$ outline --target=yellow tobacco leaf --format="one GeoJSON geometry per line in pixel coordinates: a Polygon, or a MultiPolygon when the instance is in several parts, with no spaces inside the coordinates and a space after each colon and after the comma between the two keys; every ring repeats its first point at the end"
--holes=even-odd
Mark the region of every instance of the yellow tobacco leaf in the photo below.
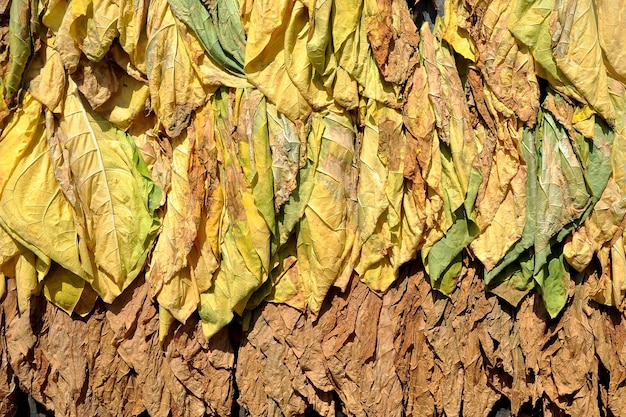
{"type": "Polygon", "coordinates": [[[557,22],[551,28],[552,35],[556,42],[552,49],[557,66],[593,108],[608,121],[615,120],[615,112],[609,97],[607,81],[607,73],[603,59],[603,53],[598,40],[598,24],[596,17],[594,2],[590,0],[565,0],[556,10],[557,22]]]}
{"type": "MultiPolygon", "coordinates": [[[[242,314],[249,297],[267,278],[269,272],[271,232],[262,208],[258,206],[250,174],[255,170],[254,162],[253,133],[258,123],[267,126],[264,121],[265,105],[257,100],[259,107],[253,114],[243,111],[241,117],[252,117],[252,128],[248,134],[234,133],[235,113],[234,102],[229,100],[228,90],[221,88],[213,98],[213,106],[216,140],[221,163],[219,174],[224,200],[224,212],[222,217],[220,250],[221,264],[215,274],[211,287],[200,295],[200,303],[199,312],[203,322],[203,331],[208,338],[232,320],[233,311],[242,314]]],[[[273,204],[270,197],[270,207],[273,214],[273,204]]],[[[241,121],[246,127],[248,122],[241,121]]]]}
{"type": "Polygon", "coordinates": [[[200,299],[197,285],[190,271],[190,267],[184,267],[172,275],[168,281],[164,282],[156,298],[159,304],[160,309],[165,309],[177,320],[184,324],[188,318],[197,310],[200,299]]]}
{"type": "Polygon", "coordinates": [[[16,265],[16,281],[18,304],[19,310],[22,315],[25,312],[29,305],[29,301],[32,295],[37,295],[39,291],[37,272],[35,265],[36,261],[36,257],[34,253],[25,249],[19,256],[16,265]]]}
{"type": "Polygon", "coordinates": [[[119,33],[119,43],[123,49],[129,56],[131,64],[145,74],[146,70],[145,56],[147,43],[146,20],[150,2],[142,0],[120,0],[119,3],[120,14],[117,20],[117,29],[119,33]]]}
{"type": "Polygon", "coordinates": [[[296,2],[291,12],[289,22],[285,30],[285,66],[288,76],[311,107],[316,110],[319,111],[333,103],[332,92],[324,83],[323,74],[317,72],[312,64],[309,60],[308,51],[308,35],[311,30],[310,25],[309,13],[312,12],[301,2],[296,2]]]}
{"type": "Polygon", "coordinates": [[[291,120],[306,119],[311,112],[311,108],[296,86],[291,80],[286,68],[286,54],[285,50],[286,38],[286,29],[289,22],[293,0],[279,0],[271,2],[255,1],[251,7],[248,24],[245,63],[244,70],[249,82],[258,88],[270,101],[276,105],[278,111],[288,116],[291,120]]]}
{"type": "Polygon", "coordinates": [[[150,178],[148,171],[133,142],[126,134],[91,112],[80,96],[74,83],[70,80],[62,118],[58,123],[56,134],[63,149],[63,154],[71,168],[71,186],[77,199],[72,205],[80,239],[81,261],[92,285],[105,302],[110,302],[126,288],[141,271],[158,226],[154,210],[160,199],[160,190],[150,178]]]}
{"type": "Polygon", "coordinates": [[[70,34],[70,26],[73,20],[71,11],[72,5],[72,0],[51,0],[42,17],[42,21],[54,35],[54,47],[58,52],[63,62],[64,67],[71,73],[75,70],[78,64],[81,54],[80,50],[70,34]]]}
{"type": "Polygon", "coordinates": [[[78,301],[74,307],[73,312],[74,313],[82,317],[88,316],[92,311],[95,305],[99,298],[98,294],[93,289],[89,283],[85,283],[82,293],[78,301]]]}
{"type": "Polygon", "coordinates": [[[78,252],[76,229],[70,206],[61,191],[54,172],[54,166],[46,139],[40,104],[27,93],[23,100],[24,109],[16,112],[9,129],[3,131],[3,138],[0,142],[0,151],[5,155],[13,156],[17,159],[1,158],[6,164],[0,163],[0,178],[3,179],[0,200],[0,225],[16,240],[42,259],[51,259],[78,275],[83,274],[78,252]],[[18,150],[15,154],[11,148],[18,150]],[[55,239],[48,238],[55,235],[55,239]]]}
{"type": "Polygon", "coordinates": [[[43,294],[48,300],[67,313],[71,315],[81,298],[84,288],[90,286],[85,280],[69,271],[55,264],[54,263],[43,281],[43,294]]]}
{"type": "Polygon", "coordinates": [[[120,87],[105,103],[98,107],[97,112],[117,127],[121,129],[128,129],[135,119],[146,112],[146,109],[150,95],[149,87],[143,82],[137,80],[127,74],[123,74],[119,80],[120,87]]]}
{"type": "Polygon", "coordinates": [[[472,251],[483,264],[487,270],[492,269],[504,256],[515,242],[520,239],[525,225],[526,209],[526,197],[525,199],[527,174],[524,165],[518,171],[516,176],[512,179],[504,199],[497,207],[492,220],[487,224],[478,236],[470,245],[472,251]]]}
{"type": "Polygon", "coordinates": [[[579,227],[569,236],[563,249],[564,255],[569,265],[570,265],[580,272],[584,271],[591,262],[594,255],[607,242],[611,241],[620,228],[622,221],[626,212],[626,208],[621,202],[622,197],[618,188],[613,178],[610,178],[599,200],[595,205],[585,222],[579,227]]]}
{"type": "Polygon", "coordinates": [[[70,33],[71,37],[88,59],[95,61],[101,60],[109,49],[113,41],[118,35],[118,19],[120,15],[120,10],[117,2],[110,0],[71,0],[69,9],[70,19],[70,33]]]}
{"type": "Polygon", "coordinates": [[[408,251],[402,247],[403,241],[402,219],[404,215],[403,210],[404,175],[404,159],[406,151],[406,138],[402,130],[402,115],[397,111],[370,101],[367,111],[365,129],[361,143],[358,195],[359,242],[361,253],[359,263],[355,266],[355,270],[369,287],[377,291],[386,291],[397,276],[397,272],[401,264],[409,260],[398,256],[401,252],[414,253],[415,247],[408,251]]]}
{"type": "Polygon", "coordinates": [[[6,275],[13,275],[9,273],[9,269],[14,269],[14,265],[16,257],[20,254],[20,250],[17,244],[10,234],[5,231],[1,226],[0,229],[0,271],[6,275]]]}
{"type": "Polygon", "coordinates": [[[322,116],[318,114],[314,121],[310,138],[319,138],[320,144],[308,143],[318,149],[313,152],[319,152],[315,157],[317,161],[312,190],[297,231],[297,251],[299,274],[303,293],[309,308],[316,313],[320,310],[325,296],[331,285],[337,280],[343,282],[353,269],[352,249],[356,230],[354,206],[350,203],[356,193],[356,177],[353,166],[355,133],[350,119],[345,114],[329,113],[322,116]]]}
{"type": "Polygon", "coordinates": [[[486,39],[476,43],[480,58],[481,69],[486,82],[497,97],[504,105],[515,112],[521,120],[533,126],[539,106],[539,88],[535,71],[534,59],[526,45],[518,43],[508,29],[508,25],[515,2],[506,0],[495,0],[489,4],[488,8],[485,12],[481,33],[486,39]]]}
{"type": "Polygon", "coordinates": [[[597,19],[598,36],[607,68],[608,71],[623,82],[626,82],[626,51],[624,47],[624,38],[623,23],[626,16],[626,2],[623,0],[597,0],[594,2],[597,19]]]}
{"type": "Polygon", "coordinates": [[[464,7],[464,2],[459,0],[446,0],[444,6],[444,12],[442,38],[451,45],[454,51],[471,61],[476,62],[477,58],[477,49],[467,29],[465,23],[469,14],[464,7]]]}
{"type": "Polygon", "coordinates": [[[23,159],[25,155],[31,151],[37,140],[41,138],[43,121],[41,116],[42,108],[40,103],[29,94],[25,94],[21,105],[13,114],[6,127],[4,128],[0,137],[0,154],[3,156],[0,159],[0,194],[17,165],[23,159]]]}
{"type": "Polygon", "coordinates": [[[66,75],[64,65],[60,55],[52,46],[55,38],[47,39],[47,43],[44,48],[45,52],[43,58],[45,63],[39,72],[29,83],[29,92],[38,100],[51,111],[60,112],[63,99],[65,94],[66,84],[66,75]]]}
{"type": "Polygon", "coordinates": [[[213,281],[213,276],[219,265],[220,256],[219,252],[222,215],[224,204],[224,199],[218,172],[218,151],[216,143],[214,127],[215,123],[211,102],[197,112],[193,122],[189,129],[192,141],[192,160],[190,164],[189,175],[195,199],[200,197],[202,209],[196,239],[188,257],[192,277],[195,281],[200,293],[206,292],[211,286],[213,281]]]}
{"type": "Polygon", "coordinates": [[[177,320],[185,322],[191,313],[195,310],[198,303],[198,297],[197,288],[192,288],[190,273],[187,267],[187,257],[196,239],[198,223],[200,219],[201,201],[192,199],[188,173],[190,164],[190,138],[184,133],[173,140],[172,169],[171,185],[167,195],[164,217],[162,221],[162,227],[153,251],[149,268],[146,274],[146,280],[150,286],[151,293],[156,295],[160,305],[168,309],[177,320]],[[192,297],[195,290],[195,299],[192,297]]]}
{"type": "Polygon", "coordinates": [[[603,246],[597,253],[598,260],[600,264],[599,270],[587,279],[586,286],[589,288],[590,298],[599,303],[610,306],[620,307],[623,301],[626,290],[626,260],[624,242],[624,237],[621,233],[612,246],[603,246]]]}
{"type": "Polygon", "coordinates": [[[193,110],[205,103],[206,96],[199,78],[192,65],[192,57],[188,48],[181,36],[179,25],[181,25],[174,17],[166,0],[157,0],[152,2],[148,12],[147,23],[148,43],[146,51],[146,67],[150,90],[151,105],[164,127],[169,137],[177,137],[190,123],[193,110]]]}

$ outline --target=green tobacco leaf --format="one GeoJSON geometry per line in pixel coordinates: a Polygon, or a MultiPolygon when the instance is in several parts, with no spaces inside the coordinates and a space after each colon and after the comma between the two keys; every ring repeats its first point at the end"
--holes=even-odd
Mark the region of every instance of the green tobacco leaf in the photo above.
{"type": "Polygon", "coordinates": [[[466,201],[455,213],[455,219],[452,225],[447,231],[444,237],[434,244],[428,254],[427,261],[432,286],[446,294],[451,293],[456,284],[456,278],[461,271],[461,251],[471,243],[478,235],[479,229],[475,221],[474,204],[482,178],[481,174],[476,170],[471,170],[466,201]]]}
{"type": "Polygon", "coordinates": [[[236,18],[234,10],[235,4],[231,1],[220,1],[214,14],[219,19],[216,23],[200,0],[169,0],[170,7],[174,15],[192,29],[207,53],[219,64],[237,74],[243,75],[243,53],[245,44],[243,30],[240,20],[236,18]],[[221,37],[224,45],[219,42],[221,37]]]}
{"type": "Polygon", "coordinates": [[[20,87],[22,77],[28,61],[32,52],[32,44],[30,26],[31,12],[29,0],[16,0],[11,2],[9,28],[9,48],[11,67],[7,74],[4,82],[6,90],[6,96],[9,101],[15,97],[20,87]]]}
{"type": "Polygon", "coordinates": [[[232,57],[240,68],[243,68],[245,57],[246,35],[241,21],[239,9],[239,2],[235,0],[218,0],[214,3],[208,2],[208,9],[214,22],[216,22],[217,34],[220,44],[226,53],[232,57]]]}
{"type": "MultiPolygon", "coordinates": [[[[606,186],[610,172],[607,167],[610,156],[609,150],[612,139],[606,132],[598,131],[597,143],[589,144],[579,137],[579,147],[572,142],[565,129],[547,112],[540,112],[535,130],[526,129],[523,136],[522,149],[528,170],[527,189],[527,215],[525,227],[521,238],[494,269],[486,273],[485,280],[491,289],[502,283],[509,287],[512,279],[519,277],[518,271],[523,271],[526,278],[532,276],[538,286],[549,314],[554,318],[565,305],[569,292],[569,274],[564,264],[562,241],[573,226],[581,223],[606,186]]],[[[526,285],[517,285],[523,291],[531,285],[525,280],[526,285]]],[[[506,292],[505,288],[494,292],[506,292]]]]}

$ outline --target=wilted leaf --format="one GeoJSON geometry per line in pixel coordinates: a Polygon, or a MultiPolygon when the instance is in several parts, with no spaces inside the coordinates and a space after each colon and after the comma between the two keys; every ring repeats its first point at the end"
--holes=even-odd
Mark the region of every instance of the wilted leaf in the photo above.
{"type": "Polygon", "coordinates": [[[208,54],[220,65],[236,74],[243,74],[243,60],[245,44],[245,36],[237,11],[238,5],[232,0],[216,0],[212,5],[213,17],[200,0],[168,0],[174,15],[192,29],[208,54]]]}
{"type": "Polygon", "coordinates": [[[6,90],[3,94],[9,102],[14,99],[20,87],[24,71],[33,49],[30,29],[31,11],[31,6],[29,0],[16,0],[11,2],[10,12],[9,31],[10,35],[9,42],[9,49],[11,66],[4,81],[4,86],[6,90]]]}
{"type": "Polygon", "coordinates": [[[71,0],[69,10],[70,27],[69,32],[73,40],[88,59],[92,61],[99,61],[104,57],[115,38],[119,35],[118,28],[118,19],[120,15],[120,9],[116,1],[109,0],[71,0]]]}
{"type": "Polygon", "coordinates": [[[162,227],[152,253],[149,269],[146,274],[146,280],[150,286],[151,293],[158,299],[161,308],[166,308],[178,320],[184,323],[191,314],[196,310],[199,299],[197,286],[192,282],[189,272],[187,259],[196,238],[198,225],[200,221],[202,200],[193,199],[188,174],[191,156],[190,139],[186,133],[173,140],[172,171],[171,186],[167,194],[164,217],[162,221],[162,227]]]}
{"type": "Polygon", "coordinates": [[[192,58],[186,45],[181,37],[177,22],[166,0],[159,0],[152,3],[148,13],[146,30],[148,35],[148,42],[146,52],[146,65],[151,97],[151,105],[170,137],[176,137],[190,124],[192,111],[206,102],[206,95],[200,82],[199,78],[192,65],[192,58]]]}
{"type": "Polygon", "coordinates": [[[148,171],[135,146],[128,136],[97,116],[85,105],[74,84],[70,81],[62,118],[58,123],[59,134],[63,134],[61,146],[66,150],[77,200],[72,207],[80,238],[81,264],[94,288],[105,302],[111,302],[141,271],[158,226],[154,211],[160,199],[160,190],[150,178],[148,171]]]}

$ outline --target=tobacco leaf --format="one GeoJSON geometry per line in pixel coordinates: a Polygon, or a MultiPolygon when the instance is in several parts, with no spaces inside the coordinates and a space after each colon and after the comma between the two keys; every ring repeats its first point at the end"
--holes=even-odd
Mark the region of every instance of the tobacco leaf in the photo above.
{"type": "Polygon", "coordinates": [[[472,25],[470,31],[475,40],[480,59],[478,63],[486,82],[501,102],[515,113],[519,118],[530,126],[534,125],[539,107],[539,87],[535,72],[533,56],[526,45],[518,43],[508,27],[516,2],[496,1],[490,3],[487,9],[481,15],[476,8],[475,12],[481,24],[472,25]]]}
{"type": "Polygon", "coordinates": [[[266,3],[254,1],[241,19],[247,23],[247,39],[244,70],[248,81],[267,97],[269,101],[276,105],[277,111],[285,115],[293,121],[307,118],[312,109],[288,75],[286,67],[286,53],[284,49],[286,38],[285,27],[288,23],[289,15],[293,6],[291,1],[287,0],[266,3]]]}
{"type": "Polygon", "coordinates": [[[406,3],[401,1],[385,0],[369,1],[365,5],[366,15],[365,20],[368,39],[372,49],[372,53],[385,80],[397,84],[404,84],[411,73],[412,69],[419,60],[417,48],[419,41],[419,34],[406,3]]]}
{"type": "Polygon", "coordinates": [[[16,96],[21,84],[22,77],[33,50],[30,25],[31,15],[31,5],[29,1],[25,0],[17,0],[11,2],[10,10],[9,29],[9,40],[10,68],[5,75],[3,95],[7,101],[12,101],[16,96]]]}
{"type": "Polygon", "coordinates": [[[269,104],[267,106],[267,116],[268,130],[272,161],[272,168],[274,187],[274,199],[275,212],[278,214],[281,208],[289,199],[291,195],[298,186],[298,175],[299,169],[304,165],[302,149],[307,147],[300,140],[298,127],[283,115],[277,112],[275,107],[269,104]]]}
{"type": "Polygon", "coordinates": [[[361,250],[360,258],[355,270],[369,287],[376,291],[385,292],[397,276],[400,266],[412,258],[422,240],[421,231],[416,225],[423,221],[416,212],[417,208],[407,211],[410,203],[416,204],[412,198],[404,204],[405,174],[406,137],[402,130],[402,117],[399,112],[370,102],[366,116],[366,124],[360,147],[360,166],[357,196],[359,203],[359,212],[358,245],[354,250],[361,250]]]}
{"type": "Polygon", "coordinates": [[[61,142],[72,173],[72,185],[77,197],[72,209],[80,238],[81,264],[92,285],[105,302],[111,302],[140,273],[158,227],[158,222],[154,212],[160,198],[161,191],[150,178],[148,171],[133,142],[127,135],[96,115],[85,105],[74,84],[70,81],[64,108],[64,116],[58,123],[59,132],[63,135],[61,142]]]}
{"type": "Polygon", "coordinates": [[[88,59],[92,61],[100,61],[108,51],[114,39],[118,37],[118,19],[120,15],[120,10],[119,6],[116,2],[109,0],[72,0],[68,7],[70,24],[69,33],[73,41],[88,59]]]}
{"type": "Polygon", "coordinates": [[[224,201],[222,189],[220,185],[218,161],[218,151],[214,131],[215,121],[212,106],[208,105],[198,112],[189,130],[192,141],[192,157],[188,172],[192,194],[192,199],[201,199],[201,212],[197,236],[188,258],[192,276],[195,280],[199,292],[203,293],[212,286],[214,272],[218,269],[220,258],[219,248],[220,242],[221,218],[224,201]]]}
{"type": "Polygon", "coordinates": [[[146,48],[146,73],[149,82],[151,105],[164,127],[168,136],[175,138],[190,124],[192,111],[206,102],[206,94],[198,76],[192,65],[193,57],[181,36],[179,25],[167,1],[152,2],[148,11],[146,31],[148,36],[148,42],[146,48]]]}
{"type": "MultiPolygon", "coordinates": [[[[219,176],[224,202],[221,225],[220,248],[221,263],[208,290],[200,295],[199,311],[206,337],[213,335],[232,320],[234,311],[241,315],[249,298],[265,281],[269,271],[271,229],[264,214],[274,213],[272,200],[265,200],[263,206],[258,206],[255,188],[249,176],[255,170],[252,137],[235,133],[235,108],[228,89],[221,88],[212,100],[215,128],[215,136],[219,154],[218,158],[222,163],[219,168],[219,176]]],[[[241,117],[253,117],[255,121],[241,122],[255,126],[258,122],[265,123],[265,111],[262,107],[254,112],[242,112],[241,117]]],[[[269,147],[269,142],[261,145],[269,147]]]]}
{"type": "Polygon", "coordinates": [[[597,23],[598,37],[599,42],[602,49],[603,57],[607,71],[623,82],[626,81],[626,57],[619,41],[620,39],[619,24],[621,17],[621,13],[616,13],[617,9],[621,11],[624,5],[623,0],[601,0],[595,3],[597,23]]]}
{"type": "Polygon", "coordinates": [[[54,170],[54,164],[45,135],[41,104],[30,96],[25,95],[23,111],[16,112],[14,120],[3,133],[5,137],[0,143],[4,155],[15,156],[13,160],[7,158],[0,170],[2,193],[0,197],[0,224],[16,241],[34,253],[41,262],[49,266],[51,260],[78,275],[85,276],[81,264],[77,242],[77,232],[70,206],[60,188],[54,170]],[[55,241],[46,238],[50,233],[54,234],[55,241]]]}
{"type": "Polygon", "coordinates": [[[103,60],[94,63],[84,58],[81,58],[78,69],[72,74],[72,78],[81,94],[87,101],[92,109],[96,110],[108,101],[113,95],[117,94],[121,86],[119,78],[122,76],[121,71],[113,63],[103,60]]]}
{"type": "Polygon", "coordinates": [[[190,181],[188,174],[191,158],[190,139],[186,133],[173,140],[172,145],[173,150],[172,159],[172,178],[165,205],[165,212],[162,222],[162,227],[152,253],[149,267],[146,274],[146,280],[150,286],[151,292],[157,299],[160,306],[166,308],[180,321],[184,323],[191,314],[195,311],[199,301],[198,290],[189,273],[187,259],[196,238],[202,201],[192,199],[190,181]]]}
{"type": "Polygon", "coordinates": [[[48,109],[54,112],[60,112],[66,89],[67,82],[64,65],[61,56],[54,48],[54,38],[52,38],[41,51],[42,59],[45,63],[34,78],[29,83],[28,89],[30,93],[48,109]]]}
{"type": "Polygon", "coordinates": [[[607,73],[603,59],[603,52],[598,39],[598,24],[595,11],[595,5],[590,1],[573,2],[563,1],[555,10],[555,21],[551,22],[550,33],[553,39],[552,53],[558,69],[563,72],[569,80],[585,99],[607,122],[612,123],[616,115],[609,96],[607,73]]]}
{"type": "Polygon", "coordinates": [[[243,75],[243,58],[245,46],[245,35],[236,11],[237,7],[236,2],[229,0],[218,0],[212,16],[200,0],[169,0],[169,4],[174,15],[192,29],[206,52],[221,66],[231,71],[235,74],[243,75]]]}
{"type": "Polygon", "coordinates": [[[321,308],[323,299],[332,284],[336,281],[342,282],[350,275],[354,266],[352,251],[357,227],[355,218],[356,171],[353,167],[353,159],[355,155],[355,133],[348,117],[344,114],[330,113],[314,118],[310,140],[314,137],[320,142],[308,144],[307,150],[311,150],[309,156],[314,162],[313,185],[297,229],[297,252],[301,290],[311,311],[318,312],[321,308]]]}
{"type": "MultiPolygon", "coordinates": [[[[290,79],[307,102],[315,111],[319,111],[333,104],[333,91],[330,87],[332,79],[332,73],[326,68],[319,68],[324,64],[314,66],[309,59],[309,53],[311,49],[310,40],[301,34],[309,32],[316,23],[309,15],[309,8],[302,3],[295,2],[289,17],[289,22],[285,30],[285,42],[284,46],[285,56],[285,69],[290,79]]],[[[344,87],[335,81],[334,88],[343,89],[344,87]]]]}

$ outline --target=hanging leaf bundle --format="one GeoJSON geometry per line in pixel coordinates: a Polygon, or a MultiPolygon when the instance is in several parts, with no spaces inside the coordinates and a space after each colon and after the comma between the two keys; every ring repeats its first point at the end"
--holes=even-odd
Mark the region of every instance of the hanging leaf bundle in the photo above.
{"type": "MultiPolygon", "coordinates": [[[[424,290],[453,305],[471,285],[474,296],[519,312],[532,299],[546,311],[545,322],[562,320],[584,288],[587,301],[621,310],[626,289],[626,66],[623,1],[551,0],[408,2],[401,0],[298,1],[220,0],[8,0],[0,3],[0,290],[7,306],[15,306],[14,320],[29,321],[37,308],[67,324],[108,316],[115,347],[130,370],[147,366],[121,346],[149,322],[154,340],[146,356],[167,350],[166,360],[191,361],[191,350],[178,356],[175,346],[209,352],[226,334],[221,330],[234,320],[250,329],[250,348],[265,351],[258,326],[275,326],[279,310],[288,324],[325,323],[324,314],[371,314],[384,322],[383,313],[399,303],[408,317],[427,305],[424,290]],[[407,265],[417,265],[422,281],[413,303],[397,292],[406,285],[407,265]]],[[[358,403],[337,374],[331,383],[308,374],[306,386],[324,393],[337,389],[349,415],[393,415],[399,410],[358,403]]],[[[199,405],[211,402],[181,376],[182,387],[165,386],[175,403],[176,390],[191,390],[197,403],[178,405],[188,415],[226,412],[199,405]]],[[[364,345],[361,360],[378,366],[383,343],[405,344],[400,328],[387,340],[364,345]]],[[[111,415],[134,415],[145,407],[153,415],[164,415],[176,406],[148,402],[146,393],[134,406],[111,415]]],[[[311,409],[329,416],[334,409],[314,402],[289,410],[276,395],[271,400],[285,415],[311,409]]],[[[42,401],[62,415],[75,415],[69,399],[66,411],[47,393],[42,401]]],[[[240,370],[242,403],[252,410],[245,372],[240,370]]],[[[420,403],[398,390],[403,413],[420,403]]],[[[456,415],[461,409],[432,403],[435,414],[456,415]]],[[[304,370],[330,366],[300,358],[304,370]]],[[[474,409],[477,416],[498,399],[490,397],[474,409]]],[[[316,332],[296,356],[316,347],[316,332]]],[[[454,314],[440,312],[442,331],[454,314]]],[[[5,311],[6,338],[13,329],[5,311]]],[[[515,414],[524,401],[513,399],[515,414]]]]}

